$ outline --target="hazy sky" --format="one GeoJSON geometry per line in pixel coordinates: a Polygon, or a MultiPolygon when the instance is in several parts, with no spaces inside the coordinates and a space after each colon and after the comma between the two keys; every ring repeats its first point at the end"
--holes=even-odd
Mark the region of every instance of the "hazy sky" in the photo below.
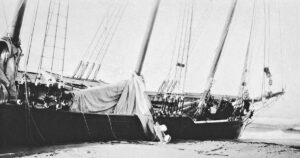
{"type": "MultiPolygon", "coordinates": [[[[299,113],[298,107],[300,100],[299,94],[300,84],[300,53],[300,0],[266,0],[266,4],[270,9],[270,38],[268,42],[270,47],[270,69],[274,78],[274,89],[281,89],[282,83],[286,83],[287,93],[285,97],[264,114],[271,115],[276,111],[282,111],[286,117],[296,117],[299,113]],[[280,10],[282,36],[280,44],[280,36],[278,16],[278,5],[280,10]],[[280,51],[281,44],[283,52],[287,55],[282,55],[280,51]]],[[[232,0],[195,0],[193,28],[190,58],[186,87],[186,91],[193,92],[202,92],[207,77],[226,17],[232,0]]],[[[155,0],[128,0],[129,3],[108,51],[99,75],[102,80],[109,82],[115,82],[128,78],[134,70],[149,16],[151,10],[154,4],[155,0]]],[[[237,95],[249,34],[253,5],[253,0],[238,0],[237,7],[216,75],[213,89],[214,93],[237,95]]],[[[178,19],[183,5],[183,0],[161,0],[161,4],[159,9],[142,74],[146,80],[146,85],[149,90],[156,90],[165,78],[169,68],[178,19]]],[[[102,17],[112,1],[108,0],[70,0],[69,25],[67,35],[66,58],[66,73],[71,75],[80,59],[82,59],[102,17]]],[[[249,89],[252,96],[259,94],[261,85],[264,43],[264,0],[257,0],[255,12],[254,38],[252,48],[252,61],[249,79],[249,89]]],[[[49,0],[41,0],[33,46],[29,67],[30,70],[36,70],[37,63],[41,49],[45,26],[49,0]]],[[[24,25],[21,36],[23,49],[25,54],[28,44],[29,34],[34,12],[33,8],[37,0],[28,0],[29,4],[24,21],[24,25]]],[[[9,24],[10,23],[17,0],[0,0],[0,33],[6,33],[6,26],[2,8],[3,4],[9,24]]]]}

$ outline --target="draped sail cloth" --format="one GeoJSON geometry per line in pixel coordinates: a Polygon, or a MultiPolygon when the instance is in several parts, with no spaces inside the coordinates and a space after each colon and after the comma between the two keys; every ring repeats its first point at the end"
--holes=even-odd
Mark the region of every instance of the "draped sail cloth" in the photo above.
{"type": "MultiPolygon", "coordinates": [[[[0,89],[0,94],[9,95],[9,100],[14,102],[18,101],[17,100],[18,93],[16,89],[15,80],[17,73],[17,69],[20,58],[21,50],[14,45],[9,37],[4,37],[0,39],[0,84],[2,84],[2,89],[0,89]],[[5,88],[6,90],[3,89],[5,88]]],[[[0,95],[0,102],[5,103],[2,101],[6,99],[1,95],[0,95]]]]}
{"type": "Polygon", "coordinates": [[[156,136],[160,134],[155,126],[151,112],[151,104],[147,95],[145,92],[145,85],[142,78],[135,74],[128,80],[122,81],[118,83],[101,86],[78,91],[74,91],[73,105],[71,106],[70,110],[74,112],[90,113],[105,114],[115,114],[136,115],[139,117],[145,133],[150,139],[155,140],[156,136]]]}

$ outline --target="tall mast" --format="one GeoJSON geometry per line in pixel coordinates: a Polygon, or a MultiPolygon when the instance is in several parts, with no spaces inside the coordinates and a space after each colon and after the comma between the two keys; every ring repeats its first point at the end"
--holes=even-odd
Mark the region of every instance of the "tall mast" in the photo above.
{"type": "Polygon", "coordinates": [[[140,54],[136,67],[135,71],[137,75],[141,75],[141,73],[143,66],[144,61],[148,47],[152,32],[154,24],[156,17],[160,2],[160,0],[157,0],[156,3],[155,7],[152,11],[152,13],[150,19],[149,24],[146,31],[146,35],[143,41],[141,50],[140,54]]]}
{"type": "Polygon", "coordinates": [[[204,103],[205,99],[209,93],[212,86],[213,80],[215,75],[221,54],[223,50],[224,44],[226,40],[226,38],[228,34],[229,28],[232,21],[232,20],[236,6],[237,0],[234,0],[234,1],[232,4],[229,15],[228,16],[225,24],[223,29],[223,33],[220,40],[219,44],[216,50],[216,53],[214,58],[212,67],[211,67],[209,75],[207,81],[206,87],[204,93],[203,91],[203,95],[201,98],[200,102],[198,106],[198,109],[200,106],[200,109],[204,108],[205,104],[204,103]]]}
{"type": "Polygon", "coordinates": [[[19,45],[20,38],[19,37],[21,28],[23,21],[24,14],[27,1],[28,0],[19,0],[14,17],[12,21],[12,25],[10,29],[10,33],[12,42],[14,45],[18,47],[19,45]]]}

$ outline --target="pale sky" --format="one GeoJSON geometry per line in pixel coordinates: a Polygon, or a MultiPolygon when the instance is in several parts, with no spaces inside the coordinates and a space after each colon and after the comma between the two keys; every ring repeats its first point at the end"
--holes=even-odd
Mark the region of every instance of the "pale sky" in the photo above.
{"type": "MultiPolygon", "coordinates": [[[[281,111],[285,117],[299,117],[300,85],[300,53],[300,0],[266,0],[266,4],[270,7],[270,65],[270,69],[274,79],[274,90],[281,89],[282,82],[286,84],[287,93],[283,99],[275,104],[270,110],[264,112],[265,115],[272,115],[276,111],[281,111]],[[277,4],[279,3],[282,35],[281,42],[282,49],[286,56],[280,54],[278,10],[277,4]]],[[[186,86],[186,92],[202,92],[221,33],[232,0],[195,0],[195,7],[190,58],[186,86]]],[[[108,51],[99,75],[102,80],[112,83],[129,78],[134,70],[149,16],[151,10],[154,4],[155,0],[128,0],[129,3],[108,51]]],[[[253,0],[238,0],[237,7],[216,75],[212,93],[236,95],[238,90],[249,34],[253,5],[253,0]]],[[[142,73],[146,80],[147,90],[157,90],[162,81],[166,78],[171,60],[171,53],[174,46],[173,41],[175,37],[177,21],[180,16],[180,9],[182,9],[183,0],[162,0],[158,13],[142,73]]],[[[111,2],[110,0],[70,0],[69,25],[67,34],[66,57],[66,72],[69,76],[74,70],[80,59],[82,59],[102,17],[111,2]]],[[[249,88],[251,96],[257,96],[260,92],[262,74],[263,54],[264,20],[263,0],[257,0],[255,15],[255,24],[253,46],[253,58],[249,80],[249,88]]],[[[38,16],[36,31],[34,36],[32,52],[29,63],[29,70],[35,71],[40,56],[49,0],[41,0],[38,16]]],[[[26,55],[30,29],[32,25],[34,6],[38,0],[28,0],[28,6],[24,20],[24,25],[21,36],[23,50],[26,55]]],[[[0,33],[6,33],[6,25],[2,7],[4,6],[8,23],[10,23],[17,0],[0,0],[0,33]]]]}

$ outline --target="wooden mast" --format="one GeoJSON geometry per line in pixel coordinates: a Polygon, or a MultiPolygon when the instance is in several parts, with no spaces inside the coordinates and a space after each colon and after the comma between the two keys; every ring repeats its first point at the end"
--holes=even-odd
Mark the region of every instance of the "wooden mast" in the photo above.
{"type": "Polygon", "coordinates": [[[205,101],[206,98],[210,92],[211,86],[212,88],[213,81],[217,68],[221,54],[223,50],[224,44],[226,40],[231,22],[233,17],[236,6],[237,0],[234,0],[234,1],[232,4],[230,11],[223,29],[223,33],[220,40],[219,44],[216,50],[216,53],[214,58],[212,68],[211,66],[210,72],[208,77],[206,86],[202,96],[198,105],[198,108],[196,112],[196,115],[201,113],[206,106],[205,101]]]}
{"type": "Polygon", "coordinates": [[[20,41],[19,37],[21,28],[23,21],[24,14],[27,1],[28,0],[20,0],[18,3],[17,7],[12,24],[10,31],[11,38],[12,42],[15,46],[19,46],[20,45],[19,42],[20,41]]]}
{"type": "Polygon", "coordinates": [[[141,75],[141,73],[143,66],[144,61],[148,47],[152,32],[154,24],[156,17],[160,2],[160,0],[156,0],[156,3],[155,7],[152,11],[152,13],[150,19],[149,24],[147,28],[145,37],[142,44],[140,55],[137,62],[136,66],[135,71],[137,75],[141,75]]]}

